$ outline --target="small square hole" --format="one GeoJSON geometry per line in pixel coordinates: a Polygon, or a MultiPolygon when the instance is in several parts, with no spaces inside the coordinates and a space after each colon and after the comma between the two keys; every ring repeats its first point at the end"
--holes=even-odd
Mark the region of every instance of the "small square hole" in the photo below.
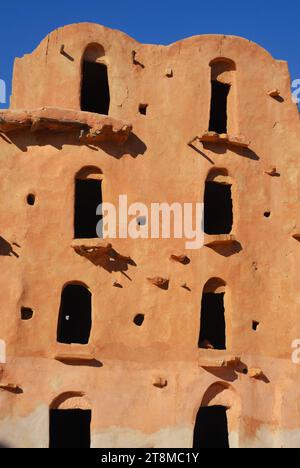
{"type": "Polygon", "coordinates": [[[143,314],[137,314],[134,319],[134,323],[136,326],[141,327],[143,324],[145,319],[145,315],[143,314]]]}
{"type": "Polygon", "coordinates": [[[148,105],[149,104],[140,104],[139,107],[139,112],[140,114],[145,116],[147,115],[148,105]]]}
{"type": "Polygon", "coordinates": [[[32,309],[24,307],[22,307],[21,310],[21,319],[25,321],[31,320],[34,314],[32,309]]]}
{"type": "Polygon", "coordinates": [[[31,206],[34,206],[36,200],[36,196],[33,194],[28,194],[27,197],[27,204],[31,206]]]}
{"type": "Polygon", "coordinates": [[[253,331],[257,331],[260,324],[259,322],[255,321],[252,322],[252,327],[253,331]]]}

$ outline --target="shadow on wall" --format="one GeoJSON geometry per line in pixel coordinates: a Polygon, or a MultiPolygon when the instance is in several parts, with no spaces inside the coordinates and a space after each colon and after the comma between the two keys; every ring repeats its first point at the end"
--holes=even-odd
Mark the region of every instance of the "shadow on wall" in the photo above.
{"type": "Polygon", "coordinates": [[[120,272],[124,274],[129,280],[131,278],[124,273],[129,270],[129,266],[133,266],[136,267],[137,265],[133,259],[122,256],[113,249],[112,249],[110,253],[97,259],[92,260],[95,265],[104,268],[107,272],[112,273],[120,272]]]}
{"type": "Polygon", "coordinates": [[[237,380],[240,374],[248,375],[248,368],[246,364],[242,362],[241,362],[235,367],[224,367],[220,368],[210,367],[203,367],[203,369],[207,372],[224,381],[229,382],[233,382],[237,380]]]}
{"type": "Polygon", "coordinates": [[[67,356],[56,356],[55,359],[60,362],[71,367],[85,367],[102,368],[104,364],[100,361],[96,359],[87,359],[83,360],[71,357],[71,358],[67,356]]]}
{"type": "Polygon", "coordinates": [[[34,134],[30,134],[26,133],[15,133],[8,136],[0,135],[7,143],[14,144],[23,152],[27,152],[29,146],[52,146],[59,150],[61,150],[65,144],[77,146],[86,146],[95,151],[101,150],[117,159],[121,159],[124,155],[129,155],[134,158],[145,154],[147,147],[145,143],[136,135],[132,133],[124,144],[120,145],[113,143],[107,142],[88,144],[79,142],[79,133],[69,133],[64,135],[58,133],[54,134],[50,134],[47,132],[41,132],[34,134]]]}
{"type": "Polygon", "coordinates": [[[141,155],[144,155],[147,149],[146,144],[136,135],[133,132],[129,137],[126,143],[120,146],[114,144],[104,143],[99,145],[100,148],[107,153],[117,159],[121,159],[125,154],[129,155],[134,158],[136,158],[141,155]]]}
{"type": "Polygon", "coordinates": [[[12,244],[11,244],[2,237],[0,235],[0,256],[14,256],[19,259],[19,255],[14,251],[13,246],[17,247],[21,247],[19,245],[14,243],[12,244]]]}
{"type": "Polygon", "coordinates": [[[94,253],[94,254],[86,256],[85,254],[81,255],[85,257],[90,261],[96,266],[103,268],[109,273],[115,273],[120,272],[130,280],[132,279],[125,273],[129,270],[129,266],[137,267],[136,262],[131,258],[120,254],[114,249],[112,247],[106,255],[94,253]]]}
{"type": "MultiPolygon", "coordinates": [[[[202,144],[204,149],[208,151],[212,152],[216,154],[225,154],[227,151],[229,149],[234,152],[240,156],[256,161],[260,161],[260,157],[252,150],[248,148],[240,148],[226,145],[226,144],[203,142],[202,144]]],[[[209,156],[200,149],[197,145],[193,143],[189,143],[189,147],[195,151],[208,161],[210,164],[215,165],[214,159],[211,159],[211,155],[209,156]]]]}
{"type": "Polygon", "coordinates": [[[243,249],[241,244],[236,241],[229,245],[212,245],[207,247],[213,250],[217,253],[225,257],[229,257],[236,254],[240,253],[243,249]]]}
{"type": "Polygon", "coordinates": [[[232,152],[234,152],[240,156],[256,161],[260,161],[260,158],[254,151],[249,148],[240,148],[236,146],[229,146],[225,144],[214,143],[204,142],[203,147],[207,150],[211,151],[217,154],[225,154],[229,148],[232,152]]]}

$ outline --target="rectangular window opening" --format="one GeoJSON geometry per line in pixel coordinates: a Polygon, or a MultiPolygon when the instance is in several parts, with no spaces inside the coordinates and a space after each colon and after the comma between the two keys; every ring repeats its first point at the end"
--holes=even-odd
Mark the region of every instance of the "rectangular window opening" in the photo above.
{"type": "Polygon", "coordinates": [[[107,65],[93,62],[84,61],[83,66],[82,86],[81,95],[81,110],[105,115],[109,115],[110,101],[110,96],[107,65]]]}
{"type": "Polygon", "coordinates": [[[89,290],[83,286],[70,284],[66,286],[62,292],[57,332],[57,341],[60,343],[70,344],[75,343],[84,345],[88,344],[90,336],[92,324],[92,296],[89,290]]]}
{"type": "Polygon", "coordinates": [[[75,194],[75,239],[84,239],[97,238],[97,225],[101,218],[96,212],[99,205],[102,204],[102,181],[89,179],[86,180],[76,179],[75,194]]]}
{"type": "Polygon", "coordinates": [[[207,181],[205,186],[204,209],[204,227],[205,233],[210,235],[229,234],[231,233],[233,224],[233,205],[231,189],[231,185],[227,184],[223,184],[215,182],[207,181]]]}
{"type": "Polygon", "coordinates": [[[201,324],[199,342],[199,348],[207,349],[226,350],[226,329],[225,316],[224,299],[225,293],[203,293],[201,309],[201,324]]]}
{"type": "Polygon", "coordinates": [[[215,80],[213,80],[212,83],[211,108],[210,112],[210,116],[209,131],[215,132],[219,134],[226,134],[228,130],[227,127],[227,105],[228,97],[230,90],[231,86],[229,84],[225,84],[215,80]]]}

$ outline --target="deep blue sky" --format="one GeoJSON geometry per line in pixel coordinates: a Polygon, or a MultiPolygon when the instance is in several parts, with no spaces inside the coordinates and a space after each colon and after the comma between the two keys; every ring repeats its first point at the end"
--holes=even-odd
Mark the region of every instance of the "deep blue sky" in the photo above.
{"type": "Polygon", "coordinates": [[[10,94],[13,61],[16,56],[21,56],[25,53],[30,53],[49,32],[58,27],[75,22],[87,21],[99,23],[108,27],[120,29],[141,42],[157,44],[167,44],[186,37],[199,34],[212,33],[239,35],[255,41],[270,51],[275,58],[288,60],[292,78],[300,78],[300,43],[299,39],[300,27],[300,0],[289,0],[283,3],[276,0],[238,0],[126,0],[51,0],[47,2],[43,0],[7,0],[0,5],[1,20],[0,35],[0,78],[5,80],[10,94]]]}

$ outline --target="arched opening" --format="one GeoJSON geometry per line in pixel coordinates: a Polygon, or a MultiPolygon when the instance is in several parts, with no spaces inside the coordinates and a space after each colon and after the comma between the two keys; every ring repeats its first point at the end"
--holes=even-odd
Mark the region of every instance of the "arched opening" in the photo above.
{"type": "Polygon", "coordinates": [[[204,396],[199,410],[196,417],[194,432],[193,449],[227,449],[234,445],[238,445],[237,439],[238,429],[238,417],[240,410],[235,391],[226,383],[220,382],[212,385],[206,392],[204,396]]]}
{"type": "Polygon", "coordinates": [[[91,419],[92,413],[90,407],[82,397],[82,394],[73,394],[70,392],[57,398],[51,406],[49,414],[49,432],[50,436],[49,445],[50,448],[90,448],[91,442],[91,419]]]}
{"type": "Polygon", "coordinates": [[[90,292],[86,286],[78,284],[68,284],[62,291],[57,333],[57,340],[59,343],[72,344],[88,344],[92,325],[92,297],[90,292]]]}
{"type": "Polygon", "coordinates": [[[233,83],[234,77],[234,73],[236,69],[234,62],[228,59],[216,59],[210,63],[211,71],[211,100],[210,115],[209,130],[220,134],[224,134],[228,133],[229,109],[232,113],[232,106],[228,106],[229,97],[233,83]]]}
{"type": "Polygon", "coordinates": [[[104,60],[105,52],[102,46],[98,44],[90,44],[85,51],[82,62],[81,102],[81,110],[105,115],[109,115],[110,101],[110,95],[108,73],[108,69],[104,60]]]}
{"type": "Polygon", "coordinates": [[[102,174],[99,169],[92,167],[88,167],[83,169],[76,175],[75,182],[75,205],[74,228],[74,234],[76,239],[88,239],[97,237],[97,225],[103,216],[97,214],[97,209],[99,205],[101,205],[103,200],[102,195],[102,174]]]}
{"type": "Polygon", "coordinates": [[[221,279],[213,278],[206,283],[203,290],[201,306],[201,315],[199,341],[198,346],[202,349],[226,350],[226,332],[225,309],[224,301],[226,284],[221,279]]]}
{"type": "Polygon", "coordinates": [[[206,234],[212,235],[227,234],[231,233],[233,224],[233,212],[232,189],[232,184],[226,170],[217,170],[213,169],[208,175],[205,183],[204,206],[204,230],[206,234]]]}

